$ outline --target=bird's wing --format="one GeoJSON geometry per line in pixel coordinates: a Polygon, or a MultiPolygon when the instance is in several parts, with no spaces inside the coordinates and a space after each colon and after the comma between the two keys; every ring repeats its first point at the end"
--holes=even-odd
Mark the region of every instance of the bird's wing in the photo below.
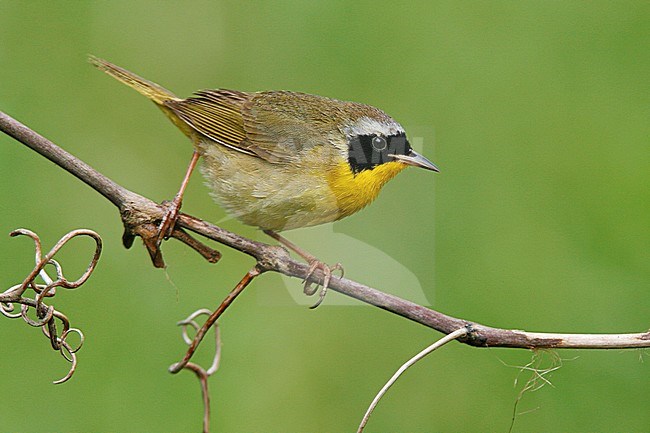
{"type": "MultiPolygon", "coordinates": [[[[270,162],[285,162],[291,160],[294,154],[288,146],[283,145],[283,138],[276,135],[262,135],[259,131],[263,129],[255,115],[251,116],[250,109],[254,98],[257,94],[222,89],[218,90],[205,90],[197,92],[192,97],[182,100],[173,100],[165,101],[165,106],[169,108],[184,122],[201,135],[227,147],[244,153],[262,158],[270,162]]],[[[268,115],[269,110],[273,112],[272,107],[267,105],[262,110],[262,122],[274,122],[273,118],[268,115]]],[[[272,128],[264,132],[272,132],[272,128]]]]}
{"type": "Polygon", "coordinates": [[[165,106],[169,108],[183,121],[200,134],[212,140],[229,148],[251,155],[256,155],[254,151],[246,147],[245,142],[246,136],[241,112],[243,105],[251,98],[249,93],[227,90],[204,90],[195,93],[192,97],[182,100],[173,100],[165,101],[165,106]]]}
{"type": "Polygon", "coordinates": [[[242,116],[248,141],[255,152],[272,162],[282,162],[295,160],[300,158],[300,154],[309,151],[310,147],[327,143],[340,115],[337,101],[318,96],[286,91],[267,91],[253,94],[250,100],[245,103],[242,110],[242,116]]]}

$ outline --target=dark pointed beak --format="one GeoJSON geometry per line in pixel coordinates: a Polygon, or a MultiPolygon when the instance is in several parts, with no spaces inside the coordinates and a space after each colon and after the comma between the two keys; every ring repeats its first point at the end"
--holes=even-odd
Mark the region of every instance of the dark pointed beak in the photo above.
{"type": "Polygon", "coordinates": [[[438,172],[440,171],[436,165],[423,156],[413,151],[408,155],[388,155],[396,160],[401,162],[405,164],[430,170],[438,172]]]}

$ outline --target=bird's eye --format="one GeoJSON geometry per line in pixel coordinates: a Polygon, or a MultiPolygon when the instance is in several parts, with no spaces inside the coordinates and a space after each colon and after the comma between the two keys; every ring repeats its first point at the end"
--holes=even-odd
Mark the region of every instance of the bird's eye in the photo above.
{"type": "Polygon", "coordinates": [[[387,142],[385,138],[380,136],[375,136],[372,140],[372,145],[374,149],[375,150],[380,152],[386,149],[387,147],[387,142]]]}

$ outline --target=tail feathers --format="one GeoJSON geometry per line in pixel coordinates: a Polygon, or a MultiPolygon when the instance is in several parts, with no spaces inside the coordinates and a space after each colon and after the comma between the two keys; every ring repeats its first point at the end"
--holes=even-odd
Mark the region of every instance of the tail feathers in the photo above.
{"type": "Polygon", "coordinates": [[[119,81],[133,88],[143,95],[150,99],[159,105],[163,105],[165,101],[178,99],[174,94],[160,86],[152,82],[142,78],[135,74],[129,71],[97,57],[90,55],[89,62],[96,67],[119,81]]]}

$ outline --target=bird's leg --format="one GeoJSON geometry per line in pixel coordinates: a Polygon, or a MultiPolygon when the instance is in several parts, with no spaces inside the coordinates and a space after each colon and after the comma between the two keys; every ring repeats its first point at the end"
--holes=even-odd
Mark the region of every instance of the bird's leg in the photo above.
{"type": "Polygon", "coordinates": [[[311,296],[317,292],[318,285],[312,287],[311,277],[318,268],[323,274],[323,279],[322,288],[320,292],[318,301],[309,308],[313,309],[318,307],[323,301],[327,291],[333,272],[339,270],[343,278],[344,270],[340,263],[330,266],[320,261],[313,255],[299,247],[273,230],[263,230],[266,234],[273,238],[284,246],[293,251],[309,263],[310,266],[304,281],[304,286],[303,290],[306,295],[311,296]]]}
{"type": "Polygon", "coordinates": [[[173,231],[181,206],[184,192],[189,181],[190,176],[197,164],[200,154],[195,150],[193,153],[185,175],[182,182],[179,190],[172,201],[168,203],[167,211],[163,217],[159,227],[158,237],[156,241],[156,246],[159,247],[162,242],[170,237],[173,231]]]}

